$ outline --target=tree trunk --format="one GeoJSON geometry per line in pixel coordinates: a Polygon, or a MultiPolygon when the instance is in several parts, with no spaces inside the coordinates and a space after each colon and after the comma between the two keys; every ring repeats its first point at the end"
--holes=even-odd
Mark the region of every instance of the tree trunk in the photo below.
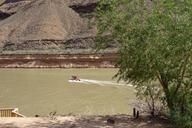
{"type": "Polygon", "coordinates": [[[161,74],[159,74],[158,77],[158,79],[162,86],[166,97],[166,100],[169,110],[172,111],[174,110],[174,106],[173,99],[171,96],[168,86],[168,84],[167,80],[165,76],[161,74]]]}
{"type": "Polygon", "coordinates": [[[163,88],[166,96],[166,100],[169,110],[172,111],[174,110],[173,98],[171,97],[170,92],[168,88],[163,88]]]}

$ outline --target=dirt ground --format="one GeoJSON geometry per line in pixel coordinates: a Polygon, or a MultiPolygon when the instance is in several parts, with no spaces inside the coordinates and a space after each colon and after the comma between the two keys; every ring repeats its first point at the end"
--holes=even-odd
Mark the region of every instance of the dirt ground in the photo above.
{"type": "Polygon", "coordinates": [[[0,128],[175,128],[177,127],[172,124],[168,120],[164,119],[145,117],[141,117],[138,119],[133,119],[132,117],[125,115],[118,115],[116,116],[85,116],[81,117],[73,116],[66,116],[62,117],[58,116],[57,117],[53,117],[25,118],[0,118],[0,128]]]}

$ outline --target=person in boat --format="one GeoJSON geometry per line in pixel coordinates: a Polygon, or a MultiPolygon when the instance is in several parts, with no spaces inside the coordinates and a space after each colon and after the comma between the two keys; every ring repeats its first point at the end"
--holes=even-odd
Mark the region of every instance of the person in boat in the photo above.
{"type": "Polygon", "coordinates": [[[80,78],[77,76],[71,76],[71,79],[70,80],[80,81],[80,78]]]}

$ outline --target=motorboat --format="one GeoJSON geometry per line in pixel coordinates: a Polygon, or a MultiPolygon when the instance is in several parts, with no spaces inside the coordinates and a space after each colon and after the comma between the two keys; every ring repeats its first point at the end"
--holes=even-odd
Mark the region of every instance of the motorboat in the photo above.
{"type": "Polygon", "coordinates": [[[71,77],[68,81],[68,82],[73,83],[83,83],[85,81],[83,81],[77,76],[71,76],[71,77]]]}

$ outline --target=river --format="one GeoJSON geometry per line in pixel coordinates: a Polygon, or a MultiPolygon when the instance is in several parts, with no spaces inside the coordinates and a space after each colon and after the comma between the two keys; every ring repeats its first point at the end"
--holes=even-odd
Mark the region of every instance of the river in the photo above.
{"type": "Polygon", "coordinates": [[[125,114],[131,114],[132,110],[132,104],[135,98],[134,90],[133,87],[128,86],[123,83],[117,83],[112,78],[118,70],[116,69],[99,68],[101,69],[0,69],[0,108],[19,108],[21,114],[28,116],[34,116],[37,114],[41,116],[47,116],[51,112],[56,111],[60,115],[74,114],[77,115],[102,115],[125,114]],[[98,83],[69,83],[68,81],[72,75],[77,75],[83,79],[100,82],[98,83]]]}

